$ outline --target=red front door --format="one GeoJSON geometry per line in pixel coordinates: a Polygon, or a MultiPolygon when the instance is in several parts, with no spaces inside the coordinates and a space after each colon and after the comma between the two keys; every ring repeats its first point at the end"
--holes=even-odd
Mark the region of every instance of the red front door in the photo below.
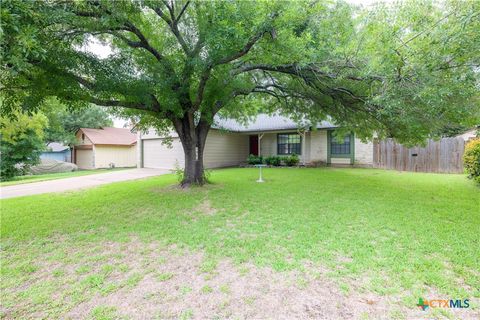
{"type": "Polygon", "coordinates": [[[257,156],[258,156],[258,136],[256,135],[250,135],[249,138],[249,146],[250,146],[249,150],[249,154],[251,154],[257,156]]]}

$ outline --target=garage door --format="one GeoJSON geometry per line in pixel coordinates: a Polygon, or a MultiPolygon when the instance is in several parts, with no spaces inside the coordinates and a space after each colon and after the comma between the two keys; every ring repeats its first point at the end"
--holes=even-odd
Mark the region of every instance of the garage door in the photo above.
{"type": "Polygon", "coordinates": [[[143,140],[143,166],[146,168],[159,168],[174,169],[177,163],[182,169],[184,165],[184,155],[183,148],[179,139],[175,137],[172,142],[172,147],[170,148],[166,145],[162,144],[163,139],[149,139],[143,140]]]}
{"type": "Polygon", "coordinates": [[[76,163],[79,169],[92,169],[94,168],[93,163],[93,150],[87,150],[77,149],[75,150],[76,154],[76,163]]]}

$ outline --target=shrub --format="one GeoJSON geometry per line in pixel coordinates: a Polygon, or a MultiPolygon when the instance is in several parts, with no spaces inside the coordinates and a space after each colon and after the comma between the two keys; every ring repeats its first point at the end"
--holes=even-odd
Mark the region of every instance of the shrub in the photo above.
{"type": "Polygon", "coordinates": [[[284,160],[286,165],[289,166],[297,166],[299,163],[299,159],[298,155],[294,154],[290,155],[292,156],[286,156],[284,160]]]}
{"type": "Polygon", "coordinates": [[[44,115],[39,113],[30,115],[26,113],[18,112],[14,112],[13,118],[5,117],[0,117],[0,155],[1,159],[0,164],[0,180],[9,180],[16,176],[25,174],[31,166],[38,163],[41,152],[45,147],[43,139],[44,135],[44,130],[49,120],[44,115]]]}
{"type": "Polygon", "coordinates": [[[263,157],[261,156],[256,156],[252,154],[250,154],[247,159],[247,163],[251,165],[262,164],[263,162],[263,157]]]}
{"type": "Polygon", "coordinates": [[[0,152],[1,156],[0,167],[0,180],[11,180],[14,176],[24,175],[32,165],[39,163],[39,158],[41,151],[44,147],[44,144],[41,138],[37,136],[33,130],[28,129],[22,134],[17,136],[15,141],[9,141],[5,140],[0,143],[0,152]]]}
{"type": "Polygon", "coordinates": [[[464,154],[463,158],[466,171],[470,178],[475,180],[480,184],[480,138],[475,138],[477,139],[470,140],[466,145],[464,154]]]}
{"type": "Polygon", "coordinates": [[[265,162],[267,165],[276,166],[280,166],[281,162],[281,157],[277,156],[270,156],[265,158],[265,162]]]}

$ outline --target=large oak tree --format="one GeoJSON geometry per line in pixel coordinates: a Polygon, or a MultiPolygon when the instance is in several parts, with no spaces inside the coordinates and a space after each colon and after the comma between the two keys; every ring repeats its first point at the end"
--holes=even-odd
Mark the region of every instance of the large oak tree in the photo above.
{"type": "Polygon", "coordinates": [[[375,133],[381,136],[391,136],[405,142],[418,142],[448,124],[469,125],[478,120],[479,59],[480,45],[480,2],[408,2],[396,7],[379,5],[364,11],[342,2],[307,1],[186,1],[182,0],[148,1],[42,1],[28,2],[5,0],[2,4],[2,96],[5,102],[2,112],[11,113],[14,108],[34,109],[44,97],[53,96],[79,108],[83,102],[112,107],[118,115],[137,118],[140,129],[152,126],[164,134],[173,129],[177,132],[185,151],[185,185],[204,182],[203,155],[206,137],[216,115],[242,118],[260,110],[288,114],[298,119],[304,117],[314,121],[328,117],[365,139],[375,133]],[[112,54],[102,57],[85,49],[93,40],[111,47],[112,54]]]}

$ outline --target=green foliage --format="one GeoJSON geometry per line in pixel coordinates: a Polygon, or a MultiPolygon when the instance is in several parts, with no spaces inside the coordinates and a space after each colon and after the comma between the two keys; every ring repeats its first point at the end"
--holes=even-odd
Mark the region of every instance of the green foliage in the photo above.
{"type": "Polygon", "coordinates": [[[181,183],[179,182],[183,181],[185,175],[185,171],[184,168],[180,167],[180,166],[177,160],[175,163],[175,165],[173,171],[176,177],[178,182],[181,183]]]}
{"type": "Polygon", "coordinates": [[[264,160],[262,156],[258,156],[251,154],[247,157],[247,162],[249,165],[253,165],[260,164],[264,163],[264,160]]]}
{"type": "Polygon", "coordinates": [[[469,176],[471,178],[475,180],[480,183],[480,138],[476,138],[471,140],[467,143],[465,147],[465,151],[463,157],[465,169],[469,176]]]}
{"type": "Polygon", "coordinates": [[[61,142],[68,145],[76,143],[75,133],[81,128],[93,128],[108,127],[114,125],[108,114],[104,109],[98,106],[92,105],[79,109],[70,109],[55,98],[50,97],[43,102],[41,106],[41,110],[49,118],[49,125],[45,131],[45,142],[61,142]]]}
{"type": "Polygon", "coordinates": [[[16,176],[24,174],[30,166],[38,163],[40,154],[44,150],[45,146],[43,140],[44,129],[48,122],[45,116],[41,114],[35,114],[31,116],[16,111],[13,118],[0,118],[0,153],[1,157],[0,168],[0,180],[9,180],[16,176]]]}
{"type": "Polygon", "coordinates": [[[264,158],[265,162],[267,165],[276,166],[280,166],[281,164],[281,157],[277,156],[269,156],[264,158]]]}
{"type": "Polygon", "coordinates": [[[480,42],[479,2],[446,1],[441,3],[423,0],[391,5],[374,5],[362,10],[343,2],[279,1],[275,2],[251,1],[176,1],[168,8],[169,2],[146,1],[142,2],[105,1],[60,3],[56,2],[7,0],[2,2],[2,33],[5,44],[2,48],[2,82],[7,103],[3,111],[7,113],[14,104],[33,110],[45,96],[51,95],[75,105],[86,102],[114,107],[117,114],[138,119],[139,127],[171,128],[173,118],[183,118],[187,112],[199,112],[208,121],[219,109],[222,114],[240,118],[258,110],[277,111],[291,115],[298,119],[303,116],[316,120],[329,116],[340,125],[353,129],[361,137],[371,136],[375,132],[381,136],[392,136],[402,141],[420,141],[430,135],[437,135],[446,124],[471,125],[478,121],[478,73],[480,42]],[[82,49],[93,41],[102,42],[114,48],[111,55],[101,58],[82,49]],[[176,19],[171,23],[170,10],[176,19]]]}
{"type": "Polygon", "coordinates": [[[290,166],[297,166],[299,164],[299,160],[300,160],[298,155],[294,154],[292,154],[292,155],[284,157],[283,159],[285,163],[285,165],[290,166]]]}
{"type": "MultiPolygon", "coordinates": [[[[291,270],[301,276],[303,271],[315,278],[323,275],[325,269],[335,283],[351,284],[352,279],[366,279],[361,292],[391,293],[400,310],[403,296],[418,299],[412,292],[427,292],[433,288],[443,297],[462,296],[477,297],[480,293],[479,259],[477,242],[480,217],[478,206],[479,188],[460,174],[433,174],[364,169],[327,168],[303,169],[264,169],[266,184],[256,183],[258,169],[235,168],[212,171],[212,187],[183,190],[172,188],[176,182],[174,174],[107,185],[97,188],[60,194],[39,195],[2,200],[1,238],[2,242],[1,299],[6,312],[17,318],[29,318],[34,305],[39,318],[65,318],[87,302],[93,308],[99,305],[98,289],[78,286],[80,281],[93,274],[99,275],[105,264],[120,266],[125,263],[133,269],[123,276],[116,272],[106,278],[101,290],[135,272],[148,275],[151,280],[157,281],[156,274],[175,271],[170,266],[181,265],[183,260],[191,273],[200,279],[200,286],[183,282],[184,277],[174,277],[166,281],[179,290],[172,297],[185,300],[190,296],[179,296],[182,285],[191,285],[195,294],[206,283],[216,289],[226,281],[220,274],[213,282],[203,280],[200,260],[190,258],[200,256],[223,264],[226,260],[243,274],[267,267],[276,270],[291,270]],[[47,265],[73,271],[54,279],[43,269],[47,265]],[[206,201],[217,210],[217,214],[194,214],[206,201]],[[30,290],[43,281],[49,283],[52,289],[47,295],[30,290]],[[176,259],[177,264],[159,265],[161,257],[176,259]],[[462,250],[454,250],[444,243],[452,243],[462,250]],[[137,249],[127,255],[125,248],[137,249]],[[73,298],[59,301],[58,296],[73,298]],[[451,270],[457,270],[453,278],[451,270]]],[[[138,290],[124,289],[121,296],[138,294],[138,290]]],[[[117,292],[105,297],[108,301],[116,301],[117,292]]],[[[208,271],[214,276],[226,269],[222,266],[217,270],[208,271]]],[[[296,280],[289,277],[285,283],[295,285],[296,280]]],[[[357,286],[350,286],[351,294],[357,294],[357,286]]]]}
{"type": "Polygon", "coordinates": [[[439,135],[443,137],[454,137],[458,135],[463,133],[469,129],[469,127],[461,125],[450,124],[445,126],[440,130],[439,135]]]}
{"type": "MultiPolygon", "coordinates": [[[[173,170],[172,171],[175,175],[179,183],[182,182],[185,177],[185,169],[181,167],[180,166],[178,162],[176,162],[173,170]]],[[[209,183],[211,172],[210,170],[206,169],[203,172],[203,176],[205,183],[209,183]]]]}

